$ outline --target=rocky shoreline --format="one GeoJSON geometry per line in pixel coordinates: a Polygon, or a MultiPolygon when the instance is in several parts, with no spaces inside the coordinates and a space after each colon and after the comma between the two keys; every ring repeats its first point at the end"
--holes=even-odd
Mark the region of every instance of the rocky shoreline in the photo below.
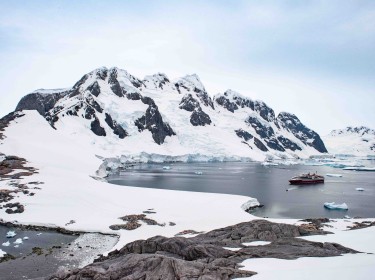
{"type": "Polygon", "coordinates": [[[257,272],[241,270],[240,262],[252,258],[264,258],[295,259],[303,257],[322,257],[339,256],[350,253],[354,254],[359,252],[336,243],[309,241],[295,237],[331,234],[331,232],[309,229],[305,227],[280,223],[275,223],[264,220],[254,220],[200,234],[192,238],[155,236],[146,240],[139,240],[129,243],[119,250],[112,251],[106,256],[102,256],[94,261],[94,263],[79,269],[75,269],[67,272],[60,272],[37,280],[110,279],[121,279],[125,280],[142,279],[146,280],[151,279],[230,279],[254,276],[257,272]],[[255,241],[269,241],[269,244],[261,246],[247,246],[242,244],[255,241]],[[227,247],[234,248],[230,251],[227,247]]]}

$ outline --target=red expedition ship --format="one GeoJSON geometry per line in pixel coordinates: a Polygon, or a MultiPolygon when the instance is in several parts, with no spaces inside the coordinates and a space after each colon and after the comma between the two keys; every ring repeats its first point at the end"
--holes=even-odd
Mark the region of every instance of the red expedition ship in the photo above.
{"type": "Polygon", "coordinates": [[[301,174],[297,176],[295,176],[289,180],[290,184],[311,184],[320,183],[324,183],[324,176],[320,176],[316,174],[317,172],[311,175],[309,174],[311,173],[305,174],[301,174]]]}

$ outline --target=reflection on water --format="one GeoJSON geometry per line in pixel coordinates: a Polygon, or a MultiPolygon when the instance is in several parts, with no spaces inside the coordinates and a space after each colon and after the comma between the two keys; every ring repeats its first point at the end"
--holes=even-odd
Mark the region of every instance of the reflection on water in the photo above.
{"type": "Polygon", "coordinates": [[[177,163],[173,164],[142,164],[123,171],[108,178],[110,183],[121,185],[163,189],[232,194],[248,196],[257,198],[265,206],[253,214],[261,217],[286,218],[309,218],[320,217],[341,218],[345,216],[375,217],[375,172],[363,172],[347,171],[327,166],[311,166],[299,165],[263,167],[258,163],[177,163]],[[339,173],[344,176],[339,178],[331,177],[325,177],[325,184],[291,186],[288,181],[291,177],[303,172],[317,172],[322,175],[339,173]],[[322,206],[326,202],[347,203],[349,211],[327,210],[322,206]],[[163,166],[171,166],[172,170],[163,170],[163,166]],[[365,192],[358,192],[354,188],[364,188],[365,192]],[[194,174],[202,171],[202,175],[194,174]]]}

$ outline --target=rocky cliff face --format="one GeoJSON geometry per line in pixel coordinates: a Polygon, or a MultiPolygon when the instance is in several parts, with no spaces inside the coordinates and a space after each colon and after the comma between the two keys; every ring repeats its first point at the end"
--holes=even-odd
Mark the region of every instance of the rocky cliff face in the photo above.
{"type": "Polygon", "coordinates": [[[281,112],[276,119],[274,111],[263,102],[245,97],[232,90],[228,90],[222,94],[218,94],[212,99],[197,75],[190,75],[171,81],[165,74],[159,73],[146,77],[142,80],[116,67],[109,69],[102,67],[85,75],[71,88],[59,90],[38,90],[22,98],[15,111],[28,110],[37,110],[58,132],[73,136],[77,139],[85,139],[100,149],[107,150],[107,145],[115,141],[120,150],[139,152],[152,152],[156,149],[161,153],[165,152],[166,154],[193,153],[209,154],[213,156],[230,157],[235,155],[258,159],[268,154],[278,156],[282,154],[297,154],[301,156],[327,152],[324,144],[317,133],[303,125],[295,115],[281,112]],[[154,144],[162,148],[156,148],[154,144]]]}

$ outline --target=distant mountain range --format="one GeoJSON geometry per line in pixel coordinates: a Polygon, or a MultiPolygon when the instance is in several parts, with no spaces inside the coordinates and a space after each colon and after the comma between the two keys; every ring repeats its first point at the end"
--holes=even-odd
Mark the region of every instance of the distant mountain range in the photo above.
{"type": "Polygon", "coordinates": [[[362,126],[360,127],[348,127],[344,129],[334,130],[328,135],[323,137],[324,143],[326,144],[327,148],[330,153],[339,154],[349,154],[361,156],[371,155],[375,155],[375,130],[371,129],[367,127],[362,126]]]}
{"type": "Polygon", "coordinates": [[[211,160],[242,160],[247,159],[262,160],[267,157],[307,157],[314,154],[327,153],[326,147],[318,134],[301,123],[295,114],[283,112],[275,116],[274,110],[262,101],[251,99],[231,90],[216,94],[212,99],[197,75],[189,75],[172,81],[164,74],[160,73],[140,79],[116,67],[109,69],[101,67],[85,75],[71,88],[51,90],[39,89],[22,98],[17,106],[16,111],[27,110],[36,110],[50,124],[51,128],[79,143],[94,148],[98,155],[112,156],[146,154],[153,158],[159,155],[175,156],[188,155],[192,158],[202,156],[211,160]]]}

